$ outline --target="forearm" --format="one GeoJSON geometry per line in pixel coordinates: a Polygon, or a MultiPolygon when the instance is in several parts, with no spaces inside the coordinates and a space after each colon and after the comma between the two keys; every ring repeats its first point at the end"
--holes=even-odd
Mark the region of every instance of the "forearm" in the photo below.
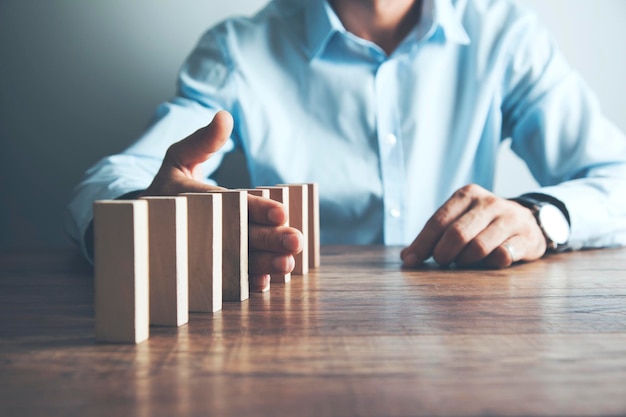
{"type": "Polygon", "coordinates": [[[605,117],[595,96],[579,75],[570,69],[550,39],[539,32],[529,31],[525,41],[516,47],[509,73],[511,82],[507,88],[508,93],[502,109],[505,119],[503,134],[512,138],[512,148],[528,165],[535,178],[543,187],[533,191],[553,196],[565,204],[570,216],[571,234],[568,246],[572,249],[626,245],[626,136],[605,117]],[[535,51],[545,51],[541,55],[535,51]]]}
{"type": "Polygon", "coordinates": [[[587,177],[564,182],[558,185],[541,188],[537,191],[554,196],[565,204],[569,213],[571,222],[571,236],[568,246],[573,249],[603,247],[626,246],[626,163],[593,169],[587,177]]]}
{"type": "MultiPolygon", "coordinates": [[[[108,199],[115,199],[129,192],[146,189],[150,185],[159,169],[169,146],[204,126],[213,118],[215,111],[188,100],[179,98],[158,107],[155,120],[148,130],[133,144],[122,153],[104,158],[86,172],[84,178],[74,191],[68,207],[68,214],[66,222],[66,229],[71,238],[78,244],[84,255],[88,255],[84,245],[85,233],[92,218],[92,205],[95,200],[108,199]]],[[[221,155],[217,155],[202,168],[204,178],[215,170],[221,161],[221,155]]],[[[231,141],[222,150],[226,152],[233,148],[231,141]]]]}

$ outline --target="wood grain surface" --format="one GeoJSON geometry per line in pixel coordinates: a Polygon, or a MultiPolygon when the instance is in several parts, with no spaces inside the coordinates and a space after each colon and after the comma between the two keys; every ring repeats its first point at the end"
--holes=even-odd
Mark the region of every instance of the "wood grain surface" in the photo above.
{"type": "Polygon", "coordinates": [[[522,416],[626,415],[626,250],[603,250],[555,255],[531,264],[520,264],[503,271],[438,269],[402,270],[398,258],[399,248],[322,246],[322,267],[286,284],[273,285],[269,293],[255,294],[242,303],[227,303],[219,313],[191,313],[189,324],[178,328],[152,327],[150,340],[138,346],[97,344],[93,332],[93,271],[74,254],[62,251],[15,251],[0,254],[0,416],[347,416],[488,415],[522,416]]]}
{"type": "Polygon", "coordinates": [[[211,194],[222,195],[222,238],[221,242],[222,248],[222,299],[225,303],[229,301],[240,302],[249,298],[248,261],[248,217],[247,190],[236,190],[220,189],[211,194]]]}
{"type": "Polygon", "coordinates": [[[289,226],[295,228],[302,232],[304,238],[301,252],[294,256],[295,262],[295,266],[291,275],[303,275],[308,273],[309,269],[309,249],[308,244],[309,238],[308,223],[308,189],[306,184],[279,184],[276,186],[284,186],[289,188],[289,226]]]}
{"type": "Polygon", "coordinates": [[[149,258],[150,325],[180,326],[188,322],[189,301],[188,270],[188,213],[187,198],[183,197],[153,196],[141,198],[148,202],[149,258]]]}
{"type": "Polygon", "coordinates": [[[141,343],[149,338],[149,254],[148,205],[146,201],[138,200],[101,200],[93,203],[94,222],[94,260],[95,270],[94,274],[95,290],[95,334],[98,341],[118,343],[141,343]]]}
{"type": "MultiPolygon", "coordinates": [[[[288,214],[289,212],[289,188],[285,186],[267,186],[265,187],[258,188],[269,193],[269,198],[282,204],[286,207],[288,214]]],[[[271,274],[271,283],[288,283],[291,279],[291,272],[286,274],[271,274]]],[[[288,218],[284,225],[289,227],[289,220],[288,218]]]]}
{"type": "Polygon", "coordinates": [[[223,205],[222,196],[218,194],[196,193],[184,193],[187,200],[188,216],[187,220],[188,226],[188,304],[190,311],[199,312],[214,312],[222,309],[222,272],[223,268],[222,259],[222,237],[223,205]]]}

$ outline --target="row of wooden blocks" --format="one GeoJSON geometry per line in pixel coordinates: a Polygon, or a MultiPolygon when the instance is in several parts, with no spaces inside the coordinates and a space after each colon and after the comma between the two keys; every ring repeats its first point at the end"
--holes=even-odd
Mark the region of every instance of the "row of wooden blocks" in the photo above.
{"type": "MultiPolygon", "coordinates": [[[[294,275],[302,275],[320,264],[319,245],[319,193],[317,184],[288,184],[249,190],[220,190],[213,193],[189,193],[174,197],[146,197],[135,200],[102,200],[94,202],[95,327],[96,339],[103,342],[122,343],[139,343],[149,338],[149,325],[179,326],[188,322],[190,312],[214,312],[222,309],[222,301],[243,301],[249,297],[248,267],[248,210],[247,195],[251,194],[278,201],[288,207],[289,225],[301,231],[305,237],[303,251],[295,257],[294,275]]],[[[292,274],[271,276],[271,282],[289,282],[292,274]]]]}

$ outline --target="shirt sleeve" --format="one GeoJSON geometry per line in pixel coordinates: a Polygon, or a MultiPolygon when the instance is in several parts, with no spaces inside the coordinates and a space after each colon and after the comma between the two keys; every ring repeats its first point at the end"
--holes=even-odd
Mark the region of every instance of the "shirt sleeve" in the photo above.
{"type": "MultiPolygon", "coordinates": [[[[222,33],[216,28],[206,33],[183,65],[178,78],[178,92],[176,97],[158,107],[152,122],[142,136],[128,148],[118,154],[105,157],[86,171],[82,180],[74,190],[68,207],[65,225],[67,232],[80,248],[83,254],[88,258],[84,237],[93,216],[92,205],[95,200],[114,199],[133,191],[145,189],[149,186],[160,167],[164,156],[169,146],[208,124],[219,109],[226,109],[232,112],[232,88],[229,83],[232,66],[227,56],[222,33]]],[[[215,183],[209,177],[219,166],[225,154],[235,147],[232,137],[218,153],[201,166],[208,183],[215,183]]]]}
{"type": "Polygon", "coordinates": [[[571,231],[570,248],[622,246],[626,244],[626,137],[603,114],[597,99],[579,75],[568,66],[555,43],[543,28],[538,25],[534,16],[529,15],[511,29],[515,34],[516,42],[513,42],[505,78],[503,105],[503,135],[512,139],[511,149],[525,161],[541,188],[533,191],[550,195],[565,203],[571,218],[571,231]]]}

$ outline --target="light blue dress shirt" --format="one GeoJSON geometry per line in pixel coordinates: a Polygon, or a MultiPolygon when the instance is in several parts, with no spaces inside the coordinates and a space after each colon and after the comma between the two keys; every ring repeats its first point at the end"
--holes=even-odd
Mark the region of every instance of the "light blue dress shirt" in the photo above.
{"type": "MultiPolygon", "coordinates": [[[[234,115],[235,129],[223,152],[239,147],[245,153],[253,186],[287,183],[318,182],[320,187],[322,244],[336,243],[405,245],[412,241],[435,210],[457,189],[471,182],[492,189],[498,147],[505,138],[512,138],[512,149],[525,161],[542,188],[534,191],[550,194],[565,203],[571,216],[571,247],[608,246],[626,243],[626,138],[603,115],[593,94],[577,74],[569,68],[554,43],[529,10],[509,0],[425,0],[420,23],[390,56],[374,44],[347,32],[330,6],[323,0],[285,0],[273,2],[253,18],[232,18],[206,32],[180,71],[178,96],[158,108],[153,124],[140,139],[122,153],[105,158],[89,170],[70,203],[70,232],[80,243],[90,221],[92,200],[114,198],[130,191],[147,188],[156,173],[168,146],[210,122],[217,109],[226,109],[234,115]]],[[[208,178],[221,163],[221,154],[202,165],[208,178]]]]}

